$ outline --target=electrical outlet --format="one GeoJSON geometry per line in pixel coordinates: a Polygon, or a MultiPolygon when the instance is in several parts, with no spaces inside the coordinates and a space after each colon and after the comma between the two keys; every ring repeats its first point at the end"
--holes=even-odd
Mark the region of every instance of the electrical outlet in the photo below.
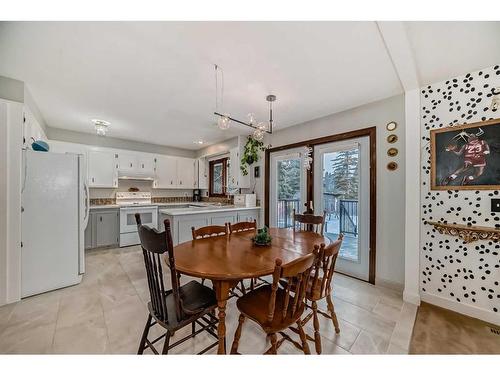
{"type": "Polygon", "coordinates": [[[491,212],[500,212],[500,199],[491,199],[491,212]]]}

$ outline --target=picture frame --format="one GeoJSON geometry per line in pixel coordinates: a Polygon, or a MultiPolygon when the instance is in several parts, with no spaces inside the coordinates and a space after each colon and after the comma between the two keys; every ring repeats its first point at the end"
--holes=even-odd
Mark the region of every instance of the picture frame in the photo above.
{"type": "Polygon", "coordinates": [[[431,154],[430,167],[431,190],[500,190],[500,118],[496,119],[455,126],[446,127],[430,131],[430,150],[431,154]]]}

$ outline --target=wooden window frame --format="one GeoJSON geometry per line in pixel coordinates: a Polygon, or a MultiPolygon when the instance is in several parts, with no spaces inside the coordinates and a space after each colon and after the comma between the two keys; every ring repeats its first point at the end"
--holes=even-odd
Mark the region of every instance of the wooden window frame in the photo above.
{"type": "Polygon", "coordinates": [[[222,177],[223,181],[227,181],[228,171],[228,163],[229,157],[225,157],[209,161],[209,197],[223,197],[223,198],[227,197],[227,187],[223,182],[222,188],[222,194],[214,193],[213,190],[213,173],[214,165],[222,162],[223,166],[222,173],[222,177]]]}

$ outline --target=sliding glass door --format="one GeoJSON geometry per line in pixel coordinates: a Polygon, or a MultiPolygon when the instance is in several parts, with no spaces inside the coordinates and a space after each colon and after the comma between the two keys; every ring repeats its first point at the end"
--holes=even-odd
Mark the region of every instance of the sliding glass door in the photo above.
{"type": "Polygon", "coordinates": [[[340,233],[344,233],[344,239],[336,266],[337,271],[368,281],[369,275],[369,254],[370,194],[370,178],[369,137],[362,137],[346,141],[339,141],[315,146],[314,155],[314,210],[316,214],[321,214],[326,210],[326,220],[325,233],[334,240],[340,233]]]}
{"type": "Polygon", "coordinates": [[[305,209],[304,204],[306,201],[306,174],[303,166],[302,149],[290,149],[285,151],[273,153],[270,159],[270,219],[269,223],[271,227],[275,227],[284,228],[292,226],[293,209],[300,214],[305,209]]]}

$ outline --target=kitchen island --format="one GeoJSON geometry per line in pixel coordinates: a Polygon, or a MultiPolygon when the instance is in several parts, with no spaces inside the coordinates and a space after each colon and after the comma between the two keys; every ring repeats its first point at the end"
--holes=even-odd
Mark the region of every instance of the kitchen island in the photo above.
{"type": "Polygon", "coordinates": [[[187,207],[177,208],[159,208],[159,219],[158,226],[160,231],[164,231],[164,219],[170,219],[173,244],[176,245],[183,242],[190,241],[192,238],[191,227],[197,228],[210,225],[223,225],[226,223],[234,223],[244,221],[248,221],[259,220],[260,207],[240,207],[232,205],[222,205],[218,206],[213,204],[207,205],[200,204],[199,206],[191,205],[187,207]]]}

